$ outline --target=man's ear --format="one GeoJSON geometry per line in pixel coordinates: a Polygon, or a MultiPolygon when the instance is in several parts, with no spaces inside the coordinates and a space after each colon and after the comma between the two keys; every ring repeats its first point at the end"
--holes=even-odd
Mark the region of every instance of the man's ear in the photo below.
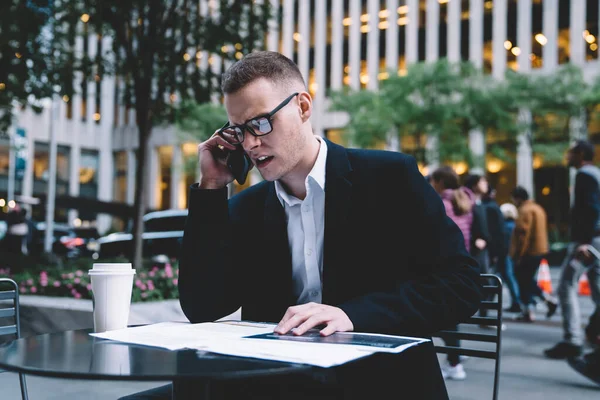
{"type": "Polygon", "coordinates": [[[300,92],[298,96],[300,118],[305,122],[309,119],[312,114],[313,105],[312,102],[312,98],[309,93],[305,92],[300,92]]]}

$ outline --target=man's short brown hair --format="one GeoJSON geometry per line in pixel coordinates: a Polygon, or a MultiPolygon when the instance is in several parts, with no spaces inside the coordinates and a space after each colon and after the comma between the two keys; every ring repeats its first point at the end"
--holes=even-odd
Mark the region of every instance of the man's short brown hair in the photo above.
{"type": "Polygon", "coordinates": [[[272,82],[279,84],[290,85],[294,82],[302,83],[305,86],[304,80],[296,64],[287,57],[277,52],[269,51],[256,51],[248,54],[231,66],[222,76],[221,89],[224,94],[228,94],[236,92],[257,79],[264,78],[272,82]]]}

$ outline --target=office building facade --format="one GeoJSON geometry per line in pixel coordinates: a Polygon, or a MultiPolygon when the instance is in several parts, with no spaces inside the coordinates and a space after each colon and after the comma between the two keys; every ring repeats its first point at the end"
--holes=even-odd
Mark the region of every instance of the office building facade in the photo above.
{"type": "MultiPolygon", "coordinates": [[[[270,1],[276,18],[271,21],[266,41],[266,48],[282,52],[297,63],[314,98],[315,112],[313,118],[315,133],[344,143],[343,129],[348,117],[343,113],[328,111],[328,92],[346,87],[376,90],[380,82],[392,73],[404,74],[411,63],[447,58],[451,61],[468,60],[500,80],[508,69],[537,73],[551,72],[568,61],[580,66],[589,82],[600,74],[598,43],[600,13],[597,0],[268,0],[254,1],[270,1]]],[[[121,104],[118,95],[121,83],[118,78],[107,76],[87,84],[85,93],[57,102],[54,124],[58,146],[57,155],[57,194],[127,203],[133,203],[137,141],[134,111],[121,104]]],[[[183,143],[173,127],[155,127],[146,146],[149,153],[147,204],[149,209],[186,208],[188,185],[196,180],[195,172],[186,167],[195,157],[197,143],[183,143]]],[[[562,165],[547,165],[534,155],[529,145],[523,141],[516,151],[516,166],[486,156],[485,172],[498,188],[500,199],[507,199],[507,192],[518,183],[550,199],[556,191],[561,193],[558,206],[548,203],[547,208],[557,207],[557,221],[564,219],[565,186],[568,182],[568,172],[562,165]]],[[[51,111],[48,107],[40,116],[27,109],[21,112],[15,125],[25,145],[15,187],[17,193],[34,198],[47,192],[51,111]]],[[[470,147],[475,154],[484,155],[488,146],[495,145],[495,137],[474,131],[470,137],[470,147]]],[[[90,35],[77,41],[80,50],[95,56],[99,42],[105,49],[111,39],[90,35]]],[[[57,209],[57,218],[70,223],[97,219],[93,212],[57,209]]],[[[0,145],[0,192],[6,193],[8,169],[8,144],[3,141],[0,145]]],[[[219,54],[204,54],[213,61],[203,65],[218,73],[228,65],[219,61],[219,54]]],[[[413,145],[408,141],[388,144],[393,149],[410,153],[413,145]]],[[[198,0],[208,13],[218,12],[218,1],[198,0]]],[[[587,121],[577,121],[585,125],[591,138],[600,133],[600,126],[587,121]]],[[[101,215],[98,220],[100,230],[110,229],[111,218],[101,215]]],[[[460,174],[468,170],[465,162],[453,165],[460,174]]],[[[36,207],[38,219],[44,213],[43,204],[36,207]]],[[[253,172],[249,184],[259,181],[260,177],[253,172]]]]}

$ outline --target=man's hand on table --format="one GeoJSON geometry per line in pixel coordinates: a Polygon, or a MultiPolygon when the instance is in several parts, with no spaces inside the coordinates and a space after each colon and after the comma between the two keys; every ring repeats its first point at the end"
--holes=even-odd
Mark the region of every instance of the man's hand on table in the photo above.
{"type": "Polygon", "coordinates": [[[312,302],[305,304],[289,307],[282,319],[274,330],[274,333],[285,334],[292,330],[294,335],[302,335],[310,329],[318,326],[325,325],[320,331],[321,336],[328,336],[336,332],[353,331],[354,328],[352,323],[344,311],[337,307],[312,302]]]}

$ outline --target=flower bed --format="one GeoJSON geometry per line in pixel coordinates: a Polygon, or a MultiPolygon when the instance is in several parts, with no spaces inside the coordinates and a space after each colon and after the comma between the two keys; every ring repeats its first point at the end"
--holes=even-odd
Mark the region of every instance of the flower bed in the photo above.
{"type": "MultiPolygon", "coordinates": [[[[74,264],[59,270],[50,268],[38,270],[11,272],[10,268],[0,268],[0,277],[8,277],[16,281],[19,285],[20,294],[68,297],[79,299],[92,299],[91,285],[87,270],[78,265],[74,264]]],[[[132,294],[132,302],[153,301],[178,298],[178,287],[177,289],[179,270],[177,264],[168,263],[163,265],[154,265],[138,270],[135,276],[132,294]]]]}

